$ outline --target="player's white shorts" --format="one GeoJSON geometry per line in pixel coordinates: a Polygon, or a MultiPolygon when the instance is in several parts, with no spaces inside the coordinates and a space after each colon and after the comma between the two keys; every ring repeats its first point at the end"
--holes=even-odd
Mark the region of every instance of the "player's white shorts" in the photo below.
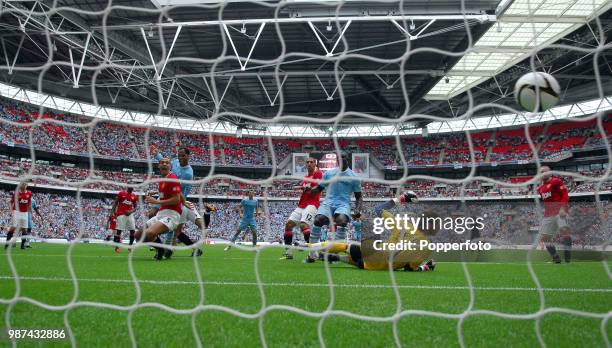
{"type": "Polygon", "coordinates": [[[12,227],[19,229],[24,228],[22,229],[26,229],[29,227],[28,218],[28,212],[13,211],[13,216],[12,227]]]}
{"type": "Polygon", "coordinates": [[[547,235],[555,235],[559,232],[561,228],[568,226],[566,217],[561,217],[559,214],[554,216],[546,217],[543,218],[539,231],[540,234],[547,235]]]}
{"type": "Polygon", "coordinates": [[[146,222],[146,226],[148,227],[152,225],[157,222],[163,223],[170,231],[174,231],[178,225],[181,215],[177,212],[173,210],[169,209],[165,209],[160,211],[153,217],[146,222]]]}
{"type": "Polygon", "coordinates": [[[117,227],[116,229],[120,231],[130,231],[135,230],[135,220],[133,214],[128,215],[130,216],[122,215],[118,216],[117,219],[117,227]]]}
{"type": "Polygon", "coordinates": [[[179,224],[183,224],[189,221],[190,222],[195,223],[196,219],[201,219],[201,216],[197,210],[196,206],[195,205],[193,209],[187,209],[184,205],[182,208],[182,213],[179,222],[179,224]]]}
{"type": "Polygon", "coordinates": [[[317,208],[313,205],[309,205],[305,208],[301,208],[297,207],[291,214],[289,218],[290,221],[299,222],[304,222],[311,226],[313,225],[314,218],[317,213],[317,208]]]}

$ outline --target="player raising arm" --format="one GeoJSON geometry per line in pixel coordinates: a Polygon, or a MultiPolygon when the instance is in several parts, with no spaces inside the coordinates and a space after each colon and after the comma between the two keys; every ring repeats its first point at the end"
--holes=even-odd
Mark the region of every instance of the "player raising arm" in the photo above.
{"type": "MultiPolygon", "coordinates": [[[[316,160],[311,157],[306,160],[306,164],[308,173],[304,178],[301,185],[302,193],[296,209],[291,214],[285,226],[284,237],[284,244],[290,246],[293,241],[293,229],[298,224],[306,242],[308,243],[310,239],[311,229],[316,212],[320,205],[320,191],[312,192],[306,192],[306,189],[311,189],[316,188],[323,177],[323,173],[316,167],[316,160]]],[[[288,247],[283,257],[285,259],[293,259],[292,250],[288,247]]]]}
{"type": "MultiPolygon", "coordinates": [[[[304,191],[312,194],[320,192],[329,187],[324,201],[320,206],[314,220],[314,226],[311,233],[310,239],[310,243],[316,243],[320,241],[322,226],[329,225],[333,217],[336,230],[335,235],[335,239],[341,241],[346,239],[347,226],[350,221],[351,207],[351,193],[353,193],[356,199],[355,214],[360,214],[363,201],[362,202],[361,184],[359,178],[349,167],[350,156],[346,153],[342,153],[341,162],[342,167],[331,170],[326,172],[323,177],[323,182],[313,189],[307,188],[304,191]],[[336,178],[334,182],[329,181],[336,178]]],[[[308,263],[315,262],[316,258],[316,253],[312,250],[305,261],[308,263]]]]}
{"type": "Polygon", "coordinates": [[[560,178],[551,176],[551,170],[549,166],[544,166],[540,169],[542,184],[538,187],[538,192],[543,202],[544,208],[544,216],[540,227],[539,234],[554,262],[562,263],[553,241],[554,236],[561,233],[561,238],[565,248],[564,253],[565,262],[569,263],[571,258],[571,249],[572,245],[571,232],[567,222],[567,216],[569,212],[568,203],[569,199],[568,189],[560,178]]]}
{"type": "MultiPolygon", "coordinates": [[[[149,242],[154,241],[161,244],[159,235],[174,230],[178,225],[182,211],[181,194],[181,186],[176,175],[170,171],[170,159],[164,158],[159,161],[159,169],[163,178],[159,183],[158,189],[160,197],[156,199],[149,195],[145,196],[145,203],[160,206],[155,216],[147,222],[145,231],[138,231],[135,236],[138,241],[145,242],[149,242]]],[[[156,259],[161,260],[163,257],[164,249],[156,246],[157,252],[156,259]]]]}

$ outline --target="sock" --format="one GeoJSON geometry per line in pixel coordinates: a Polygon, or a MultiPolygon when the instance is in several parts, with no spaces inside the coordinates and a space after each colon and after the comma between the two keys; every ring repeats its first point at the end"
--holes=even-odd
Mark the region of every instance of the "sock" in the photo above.
{"type": "Polygon", "coordinates": [[[554,244],[550,243],[547,243],[546,246],[546,248],[551,256],[554,260],[558,259],[559,257],[557,254],[556,248],[555,248],[554,244]]]}
{"type": "MultiPolygon", "coordinates": [[[[283,234],[284,243],[286,246],[291,246],[291,245],[293,241],[293,234],[292,229],[285,229],[284,236],[283,234]]],[[[292,249],[291,249],[288,247],[286,249],[286,255],[292,255],[292,249]]]]}
{"type": "Polygon", "coordinates": [[[283,237],[284,239],[284,244],[287,245],[291,245],[293,240],[293,234],[292,229],[285,229],[283,237]]]}
{"type": "Polygon", "coordinates": [[[257,244],[257,237],[256,230],[254,229],[251,230],[252,236],[252,240],[253,246],[256,246],[257,244]]]}
{"type": "Polygon", "coordinates": [[[115,235],[113,239],[114,242],[116,243],[120,243],[121,241],[121,236],[119,235],[115,235]]]}
{"type": "Polygon", "coordinates": [[[131,230],[129,236],[129,245],[132,245],[135,239],[135,231],[133,230],[131,230]]]}
{"type": "Polygon", "coordinates": [[[24,249],[25,247],[26,238],[22,238],[21,241],[21,248],[24,249]]]}
{"type": "Polygon", "coordinates": [[[239,229],[234,235],[231,240],[232,243],[235,243],[238,238],[238,237],[241,232],[239,229]]]}
{"type": "Polygon", "coordinates": [[[7,245],[8,243],[12,238],[14,234],[14,232],[8,232],[6,237],[7,245]]]}
{"type": "MultiPolygon", "coordinates": [[[[309,239],[309,244],[314,244],[319,242],[321,237],[321,227],[315,225],[312,229],[309,239]]],[[[313,250],[312,249],[309,253],[309,258],[316,259],[317,257],[317,252],[313,250]]]]}
{"type": "Polygon", "coordinates": [[[346,226],[337,226],[336,230],[335,239],[341,241],[347,240],[346,239],[346,226]]]}
{"type": "Polygon", "coordinates": [[[564,256],[565,262],[570,262],[571,258],[572,240],[571,236],[567,236],[563,238],[563,243],[565,247],[564,252],[564,256]]]}
{"type": "Polygon", "coordinates": [[[302,228],[302,233],[306,242],[307,243],[311,242],[310,241],[311,230],[310,227],[304,227],[306,228],[302,228]]]}
{"type": "Polygon", "coordinates": [[[309,243],[311,244],[318,243],[320,240],[321,236],[321,232],[322,228],[320,226],[316,226],[316,224],[312,229],[309,238],[309,243]]]}
{"type": "Polygon", "coordinates": [[[179,241],[188,246],[194,244],[194,242],[190,239],[191,238],[184,233],[181,233],[177,238],[179,241]]]}
{"type": "Polygon", "coordinates": [[[328,253],[335,254],[342,252],[346,252],[348,248],[348,244],[339,242],[322,242],[321,245],[326,248],[328,253]]]}
{"type": "MultiPolygon", "coordinates": [[[[169,245],[173,245],[172,244],[174,237],[174,231],[170,231],[163,234],[164,236],[163,244],[169,245]]],[[[161,242],[161,239],[160,240],[161,242]]]]}
{"type": "MultiPolygon", "coordinates": [[[[157,252],[157,258],[160,259],[163,257],[165,251],[163,250],[165,249],[158,246],[154,246],[157,252]]],[[[162,244],[162,241],[158,235],[153,241],[155,243],[162,244]]]]}

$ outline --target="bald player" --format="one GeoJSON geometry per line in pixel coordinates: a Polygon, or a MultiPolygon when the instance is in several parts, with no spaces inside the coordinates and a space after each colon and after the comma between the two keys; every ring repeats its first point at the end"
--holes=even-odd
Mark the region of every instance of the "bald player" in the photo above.
{"type": "MultiPolygon", "coordinates": [[[[350,221],[351,203],[351,195],[354,195],[356,201],[355,208],[355,213],[360,214],[363,202],[361,188],[361,183],[358,176],[354,173],[350,167],[350,157],[348,153],[341,153],[341,166],[337,168],[327,171],[323,176],[323,181],[318,184],[315,188],[305,187],[304,192],[310,194],[317,194],[327,189],[325,200],[320,205],[314,220],[314,224],[310,236],[310,242],[314,244],[320,241],[321,237],[321,230],[323,226],[328,225],[333,221],[336,230],[335,239],[339,241],[345,240],[347,227],[350,221]]],[[[313,250],[304,261],[310,263],[315,262],[316,255],[313,250]]]]}

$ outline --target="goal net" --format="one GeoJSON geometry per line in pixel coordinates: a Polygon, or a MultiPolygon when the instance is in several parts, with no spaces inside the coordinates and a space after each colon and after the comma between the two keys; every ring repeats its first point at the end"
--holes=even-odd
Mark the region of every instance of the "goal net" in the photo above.
{"type": "Polygon", "coordinates": [[[603,0],[523,0],[439,2],[373,1],[267,1],[155,0],[114,2],[28,1],[0,1],[0,234],[6,242],[0,265],[1,340],[16,346],[27,340],[53,339],[77,345],[304,345],[406,346],[411,345],[610,345],[610,272],[612,127],[611,2],[603,0]],[[164,184],[159,165],[161,158],[172,158],[172,171],[193,167],[193,179],[178,178],[202,225],[183,219],[182,235],[167,233],[151,244],[133,239],[128,230],[148,230],[153,206],[146,197],[165,198],[156,193],[164,184]],[[515,82],[532,72],[547,73],[558,86],[535,86],[534,97],[541,111],[526,111],[515,101],[515,82]],[[309,158],[323,171],[321,206],[294,216],[310,174],[309,158]],[[135,226],[116,235],[113,214],[119,192],[130,188],[136,193],[135,226]],[[175,252],[166,260],[154,263],[152,246],[175,252]],[[249,195],[258,201],[252,220],[249,216],[249,195]],[[301,262],[313,255],[313,265],[301,262]],[[288,253],[294,260],[277,259],[288,253]]]}

